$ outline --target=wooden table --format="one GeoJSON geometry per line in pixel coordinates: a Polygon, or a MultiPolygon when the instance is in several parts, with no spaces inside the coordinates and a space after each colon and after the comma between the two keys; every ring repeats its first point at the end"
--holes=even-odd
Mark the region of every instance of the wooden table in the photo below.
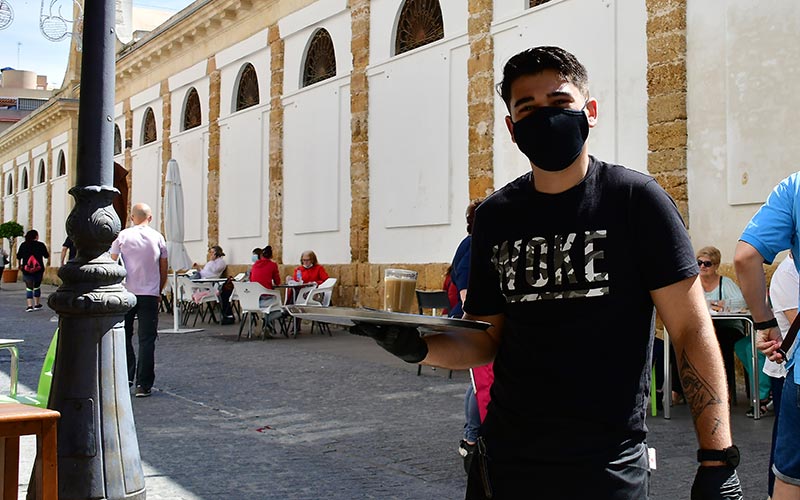
{"type": "Polygon", "coordinates": [[[2,500],[17,499],[19,476],[19,436],[24,435],[37,435],[37,451],[35,467],[37,500],[58,500],[57,439],[57,420],[60,416],[59,412],[15,403],[0,404],[0,454],[2,477],[0,484],[0,492],[2,500]]]}

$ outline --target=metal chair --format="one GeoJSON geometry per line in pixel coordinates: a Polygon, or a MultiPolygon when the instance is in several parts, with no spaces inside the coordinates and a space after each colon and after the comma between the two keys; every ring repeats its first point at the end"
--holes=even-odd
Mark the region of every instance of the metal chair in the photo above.
{"type": "MultiPolygon", "coordinates": [[[[423,310],[427,309],[431,310],[431,316],[438,316],[440,312],[444,312],[445,310],[449,310],[450,306],[449,299],[446,291],[442,290],[430,291],[420,290],[416,290],[419,313],[420,315],[424,314],[423,310]]],[[[422,365],[418,364],[417,376],[421,376],[422,365]]],[[[452,379],[453,370],[449,370],[448,378],[452,379]]],[[[431,367],[433,371],[437,368],[431,367]]]]}

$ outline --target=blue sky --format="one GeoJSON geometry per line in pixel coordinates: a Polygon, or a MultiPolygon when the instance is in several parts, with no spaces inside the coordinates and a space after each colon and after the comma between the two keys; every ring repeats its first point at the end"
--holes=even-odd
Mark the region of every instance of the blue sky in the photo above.
{"type": "MultiPolygon", "coordinates": [[[[42,1],[48,6],[54,1],[55,7],[61,6],[61,11],[66,17],[72,14],[72,2],[67,0],[4,0],[11,5],[14,12],[14,20],[8,28],[0,31],[0,68],[8,67],[34,71],[38,74],[46,75],[51,86],[60,87],[66,67],[69,45],[69,38],[59,42],[52,42],[46,39],[39,30],[39,18],[42,1]]],[[[133,0],[134,6],[173,11],[177,11],[192,3],[192,0],[133,0]]]]}

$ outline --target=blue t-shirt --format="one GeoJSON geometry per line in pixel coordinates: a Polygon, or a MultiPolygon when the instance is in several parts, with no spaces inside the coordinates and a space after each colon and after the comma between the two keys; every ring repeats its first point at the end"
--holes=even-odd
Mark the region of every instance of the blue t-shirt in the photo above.
{"type": "MultiPolygon", "coordinates": [[[[778,253],[790,247],[794,256],[800,256],[800,227],[797,222],[800,211],[800,171],[791,175],[782,181],[775,187],[765,203],[753,217],[745,228],[740,240],[752,245],[761,255],[769,265],[778,253]]],[[[787,369],[793,365],[796,357],[794,354],[791,359],[787,360],[787,369]]],[[[800,383],[800,373],[795,369],[794,378],[796,383],[800,383]]],[[[800,273],[800,259],[795,258],[795,266],[800,273]]]]}
{"type": "Polygon", "coordinates": [[[469,278],[470,252],[472,238],[469,234],[462,241],[457,249],[453,260],[450,274],[452,282],[458,291],[458,302],[456,306],[452,308],[449,314],[450,317],[461,318],[463,315],[463,305],[460,292],[468,288],[469,278]]]}

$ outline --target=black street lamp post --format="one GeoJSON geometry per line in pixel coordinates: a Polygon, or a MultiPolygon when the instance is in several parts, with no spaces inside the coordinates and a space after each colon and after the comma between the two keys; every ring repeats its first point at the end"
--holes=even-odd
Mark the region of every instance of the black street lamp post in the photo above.
{"type": "Polygon", "coordinates": [[[126,271],[111,259],[107,251],[120,230],[120,221],[111,203],[119,193],[113,186],[113,114],[115,83],[115,0],[85,0],[77,154],[77,183],[69,192],[75,198],[75,205],[66,222],[67,233],[76,245],[77,255],[58,272],[63,284],[48,300],[48,305],[59,314],[59,337],[49,407],[62,413],[58,428],[58,464],[59,498],[80,499],[145,499],[144,479],[133,418],[126,370],[125,337],[121,321],[136,299],[121,284],[126,271]]]}

